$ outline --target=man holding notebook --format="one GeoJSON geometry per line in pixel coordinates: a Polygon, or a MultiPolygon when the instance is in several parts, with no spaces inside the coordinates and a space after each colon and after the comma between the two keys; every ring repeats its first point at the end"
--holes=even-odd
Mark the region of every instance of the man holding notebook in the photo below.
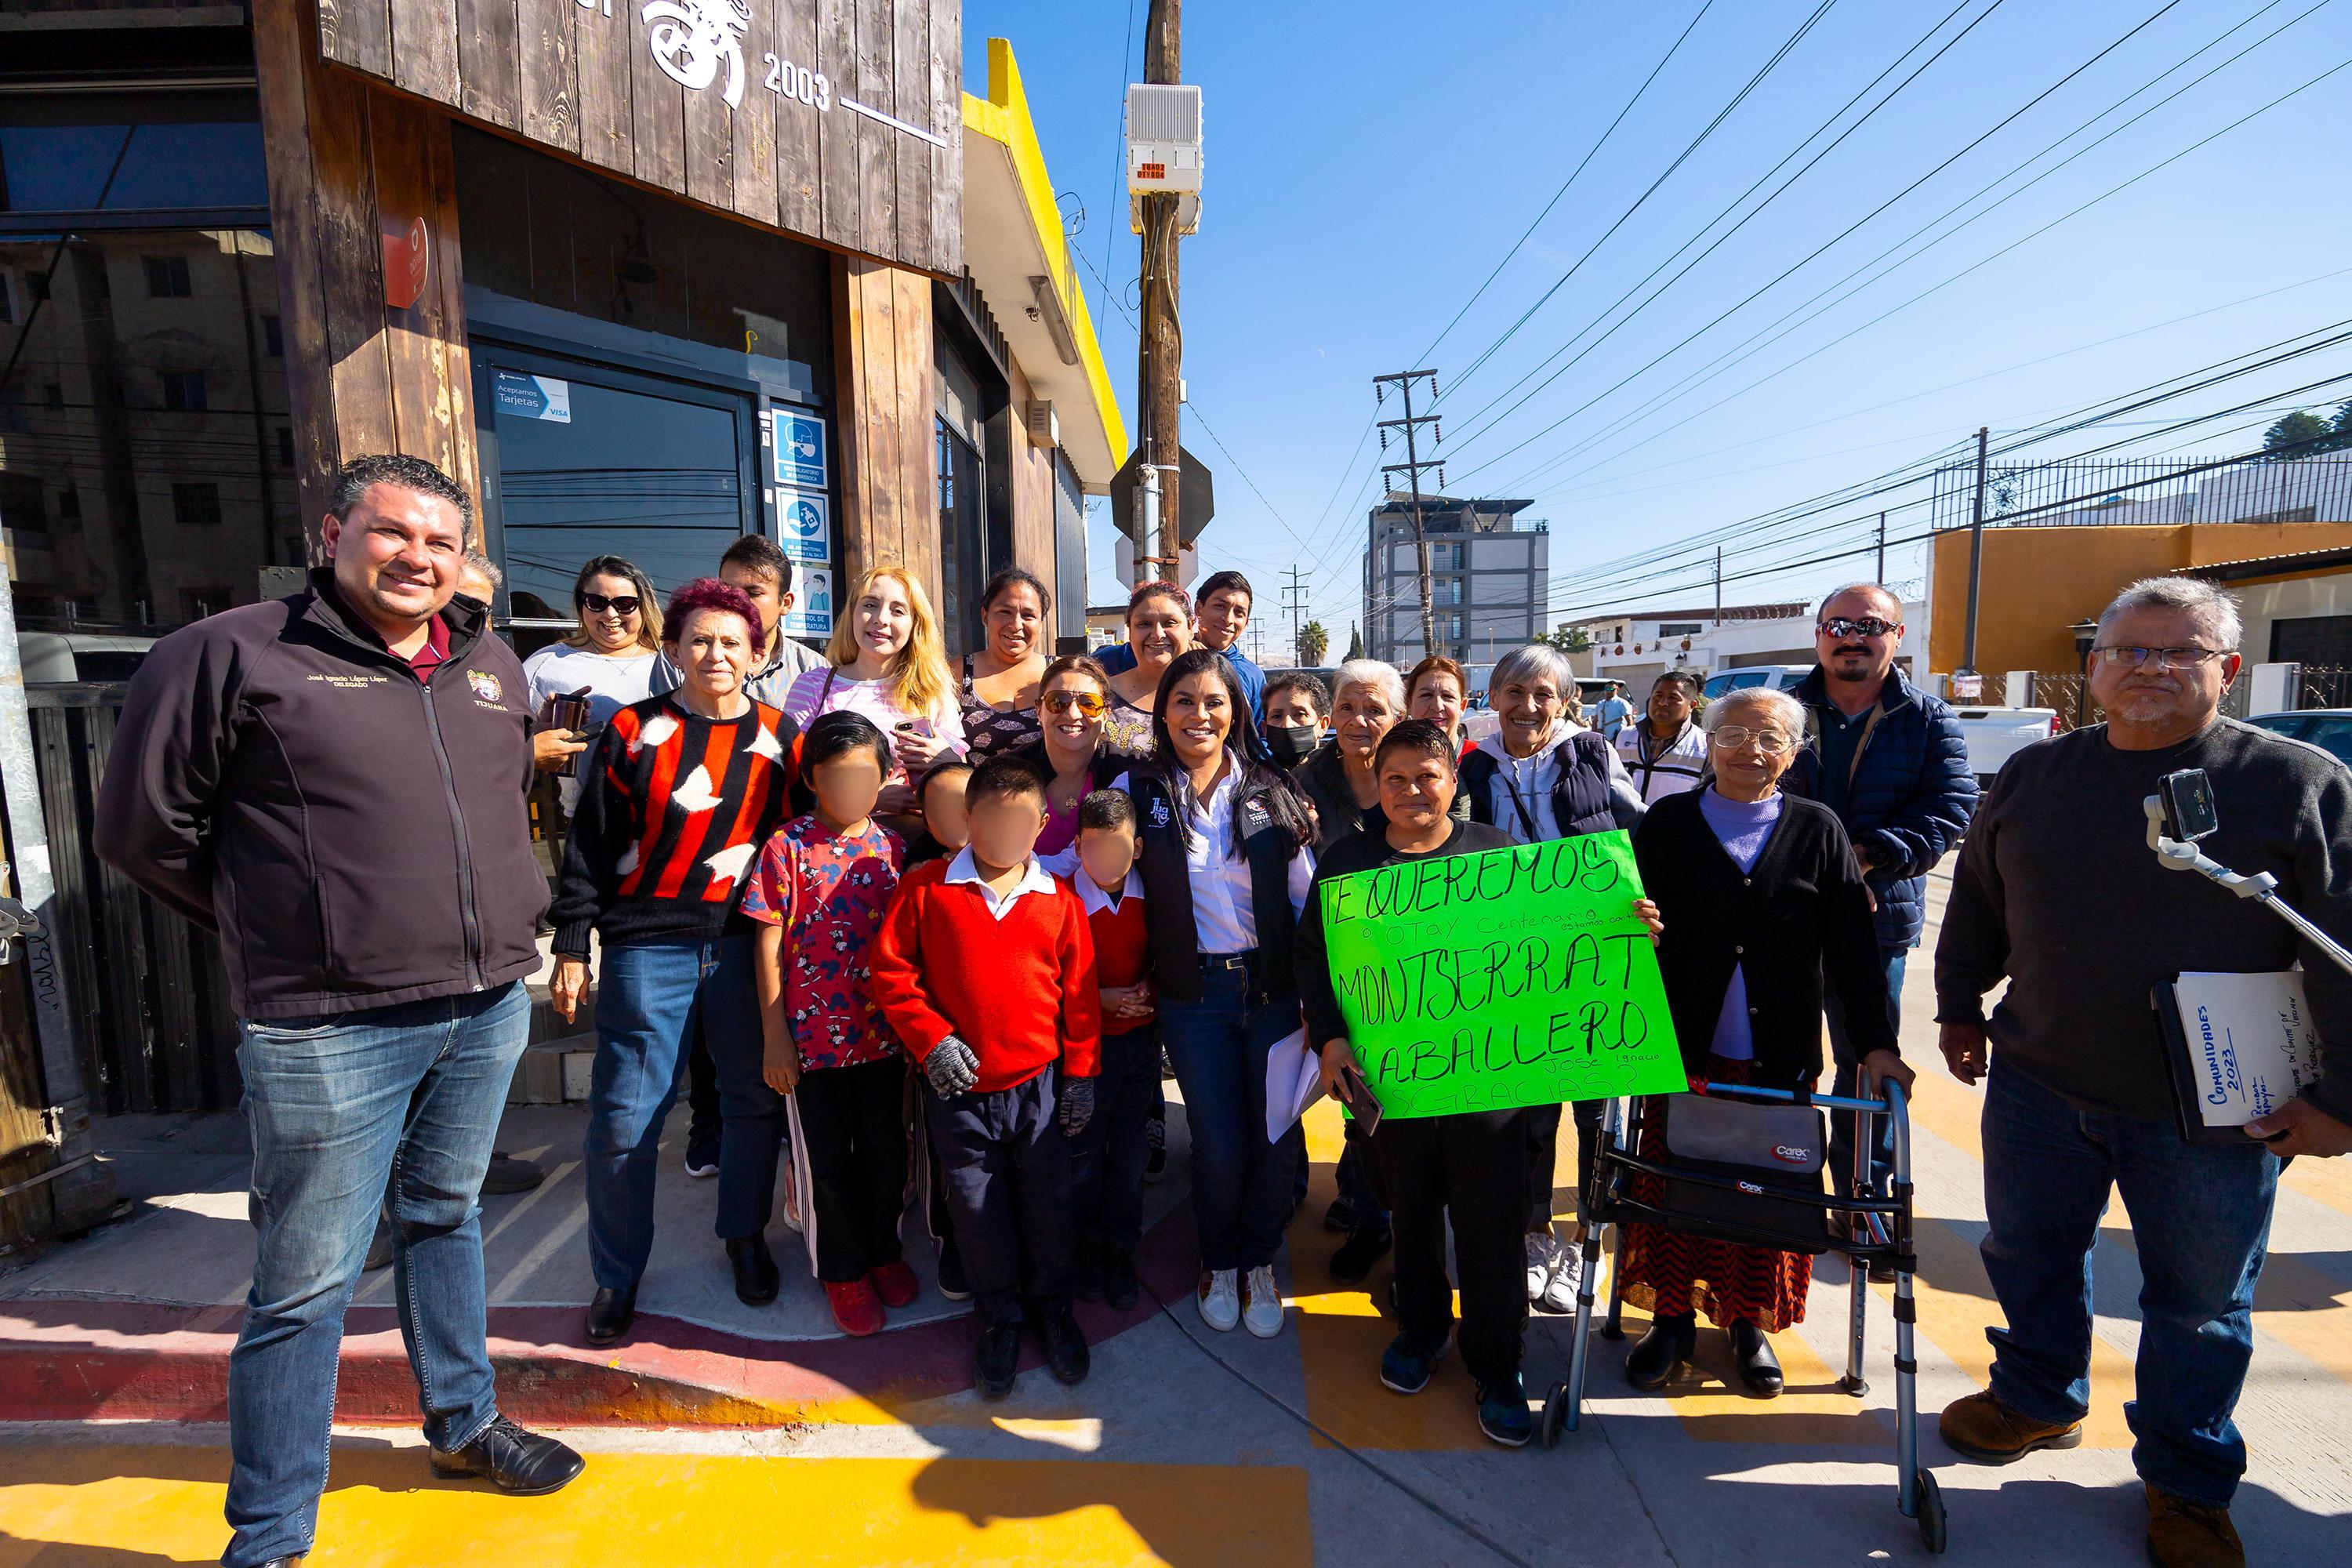
{"type": "Polygon", "coordinates": [[[2101,616],[2089,677],[2107,721],[2030,747],[2004,767],[1970,824],[1937,952],[1937,1016],[1947,1063],[1967,1083],[1988,1079],[1982,1128],[1988,1232],[1980,1251],[2008,1327],[1995,1330],[1990,1388],[1946,1408],[1940,1431],[1956,1452],[1990,1464],[2080,1444],[2092,1341],[2090,1258],[2112,1187],[2128,1212],[2144,1281],[2136,1398],[2126,1407],[2149,1506],[2148,1554],[2163,1568],[2232,1568],[2245,1560],[2227,1510],[2247,1459],[2231,1415],[2252,1356],[2251,1310],[2283,1157],[2352,1152],[2352,980],[2273,913],[2200,877],[2165,868],[2147,846],[2142,804],[2167,773],[2201,768],[2210,778],[2221,827],[2200,847],[2233,871],[2274,875],[2282,899],[2340,941],[2352,941],[2352,773],[2320,750],[2219,715],[2221,698],[2240,669],[2240,616],[2230,596],[2194,578],[2154,578],[2128,586],[2101,616]],[[2227,1143],[2184,1139],[2151,993],[2183,972],[2279,973],[2298,961],[2322,1049],[2322,1080],[2227,1143]],[[1988,1022],[1981,999],[2005,978],[2010,987],[1988,1022]]]}

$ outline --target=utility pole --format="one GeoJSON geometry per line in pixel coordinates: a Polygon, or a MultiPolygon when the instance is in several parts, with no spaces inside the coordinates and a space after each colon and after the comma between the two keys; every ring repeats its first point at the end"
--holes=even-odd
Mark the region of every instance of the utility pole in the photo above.
{"type": "Polygon", "coordinates": [[[1403,417],[1379,422],[1382,449],[1386,451],[1391,428],[1402,427],[1407,453],[1407,462],[1383,465],[1382,473],[1406,472],[1409,476],[1424,655],[1439,653],[1434,633],[1431,553],[1426,532],[1420,473],[1425,468],[1438,468],[1443,488],[1444,471],[1437,458],[1424,460],[1418,457],[1417,431],[1419,424],[1432,424],[1437,444],[1442,444],[1441,416],[1412,414],[1412,393],[1415,381],[1427,379],[1432,398],[1436,396],[1435,370],[1427,369],[1375,375],[1376,401],[1382,402],[1389,384],[1398,384],[1403,396],[1403,417]]]}
{"type": "Polygon", "coordinates": [[[1980,427],[1978,434],[1970,542],[1969,580],[1963,658],[1959,673],[1976,675],[1976,664],[1987,472],[1989,427],[1980,427]]]}
{"type": "Polygon", "coordinates": [[[1283,587],[1283,607],[1290,619],[1291,643],[1294,657],[1301,665],[1307,662],[1298,650],[1298,637],[1304,624],[1303,614],[1306,608],[1307,593],[1301,571],[1295,565],[1287,570],[1289,580],[1283,587]]]}
{"type": "Polygon", "coordinates": [[[1876,531],[1876,563],[1874,581],[1883,586],[1885,581],[1885,523],[1886,514],[1883,510],[1878,517],[1876,531]]]}
{"type": "Polygon", "coordinates": [[[1717,546],[1715,552],[1714,573],[1714,610],[1713,624],[1719,628],[1722,623],[1722,604],[1723,551],[1721,546],[1717,546]]]}
{"type": "MultiPolygon", "coordinates": [[[[1139,551],[1161,569],[1155,574],[1171,582],[1180,580],[1181,520],[1179,481],[1181,335],[1178,314],[1177,195],[1164,192],[1143,195],[1140,276],[1142,318],[1139,343],[1139,400],[1142,412],[1145,463],[1156,466],[1159,481],[1156,539],[1139,540],[1139,551]]],[[[1181,82],[1181,0],[1150,0],[1147,23],[1144,79],[1149,85],[1181,82]]]]}

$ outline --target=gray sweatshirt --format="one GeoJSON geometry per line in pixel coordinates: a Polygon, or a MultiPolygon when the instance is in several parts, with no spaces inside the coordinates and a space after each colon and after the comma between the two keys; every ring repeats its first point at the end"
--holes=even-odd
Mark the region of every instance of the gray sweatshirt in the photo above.
{"type": "Polygon", "coordinates": [[[2352,773],[2324,751],[2234,720],[2220,719],[2189,741],[2153,752],[2117,750],[2099,725],[2032,745],[2003,767],[1969,826],[1935,957],[1938,1022],[1982,1020],[1982,997],[2006,977],[2010,987],[1989,1020],[1989,1041],[2004,1060],[2082,1110],[2171,1121],[2175,1114],[2150,991],[2183,971],[2277,972],[2302,959],[2312,1015],[2323,1039],[2323,1080],[2305,1096],[2333,1117],[2352,1121],[2352,981],[2273,913],[2190,873],[2165,868],[2147,845],[2142,803],[2166,773],[2202,767],[2210,778],[2222,827],[2200,847],[2231,870],[2274,874],[2284,899],[2340,942],[2352,942],[2352,773]]]}

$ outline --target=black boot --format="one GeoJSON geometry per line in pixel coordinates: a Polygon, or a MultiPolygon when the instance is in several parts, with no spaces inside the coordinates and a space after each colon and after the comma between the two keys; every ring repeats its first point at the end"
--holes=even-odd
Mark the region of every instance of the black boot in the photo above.
{"type": "Polygon", "coordinates": [[[633,1324],[635,1306],[635,1289],[598,1288],[585,1314],[585,1336],[592,1344],[610,1343],[625,1334],[633,1324]]]}
{"type": "Polygon", "coordinates": [[[976,1390],[984,1400],[1001,1400],[1010,1393],[1016,1378],[1019,1350],[1019,1326],[1015,1324],[994,1324],[982,1327],[975,1348],[974,1365],[976,1390]]]}
{"type": "Polygon", "coordinates": [[[1668,1384],[1692,1354],[1696,1337],[1696,1314],[1657,1318],[1627,1358],[1625,1365],[1626,1375],[1634,1387],[1654,1392],[1668,1384]]]}
{"type": "Polygon", "coordinates": [[[1392,1248],[1392,1234],[1386,1228],[1359,1228],[1352,1231],[1333,1256],[1329,1268],[1330,1275],[1335,1283],[1346,1286],[1359,1285],[1367,1279],[1376,1263],[1392,1248]]]}
{"type": "Polygon", "coordinates": [[[1115,1310],[1125,1311],[1136,1307],[1140,1289],[1132,1249],[1107,1244],[1103,1253],[1103,1298],[1106,1304],[1115,1310]]]}
{"type": "Polygon", "coordinates": [[[1049,1369],[1056,1379],[1066,1385],[1084,1382],[1090,1369],[1090,1351],[1069,1305],[1065,1304],[1050,1309],[1042,1315],[1042,1334],[1049,1369]]]}
{"type": "Polygon", "coordinates": [[[732,1268],[736,1295],[746,1305],[760,1306],[774,1301],[780,1283],[779,1269],[761,1234],[745,1237],[727,1239],[725,1248],[732,1268]]]}
{"type": "Polygon", "coordinates": [[[1741,1381],[1751,1392],[1766,1398],[1777,1397],[1783,1390],[1783,1371],[1768,1340],[1758,1325],[1746,1320],[1735,1320],[1729,1326],[1728,1333],[1741,1381]]]}
{"type": "Polygon", "coordinates": [[[579,1454],[554,1438],[531,1433],[499,1415],[467,1446],[457,1451],[430,1450],[430,1464],[435,1475],[448,1479],[483,1477],[491,1479],[501,1489],[521,1497],[541,1495],[560,1489],[582,1472],[585,1462],[579,1454]]]}

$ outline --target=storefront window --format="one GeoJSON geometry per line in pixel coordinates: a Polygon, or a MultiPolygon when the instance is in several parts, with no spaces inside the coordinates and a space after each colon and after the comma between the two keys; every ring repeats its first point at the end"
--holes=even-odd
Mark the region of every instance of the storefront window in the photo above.
{"type": "Polygon", "coordinates": [[[33,631],[158,632],[257,596],[262,567],[303,562],[260,132],[250,89],[30,94],[0,100],[0,521],[19,622],[33,631]]]}
{"type": "Polygon", "coordinates": [[[830,260],[823,251],[613,181],[488,135],[460,128],[452,130],[466,282],[506,296],[642,331],[726,349],[791,366],[786,384],[803,397],[822,401],[831,396],[830,260]]]}

